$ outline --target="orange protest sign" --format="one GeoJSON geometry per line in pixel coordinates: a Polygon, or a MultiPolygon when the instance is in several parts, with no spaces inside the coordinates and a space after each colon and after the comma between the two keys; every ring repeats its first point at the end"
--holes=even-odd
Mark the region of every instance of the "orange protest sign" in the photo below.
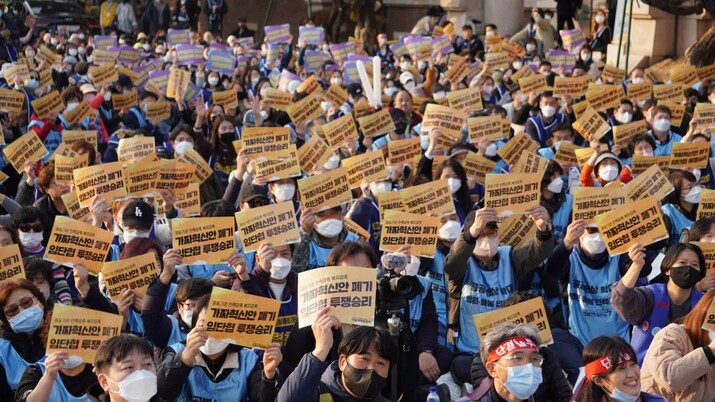
{"type": "Polygon", "coordinates": [[[509,217],[499,224],[499,244],[502,245],[514,247],[520,247],[533,240],[536,234],[536,226],[534,221],[526,214],[522,213],[509,216],[509,217]]]}
{"type": "Polygon", "coordinates": [[[171,117],[171,104],[166,101],[159,101],[157,102],[152,102],[146,103],[146,120],[165,120],[171,117]]]}
{"type": "Polygon", "coordinates": [[[0,110],[7,112],[19,114],[22,112],[23,103],[25,98],[23,93],[21,92],[5,89],[0,88],[0,110]]]}
{"type": "Polygon", "coordinates": [[[137,160],[155,153],[155,138],[141,135],[137,135],[132,137],[120,139],[117,148],[117,152],[118,160],[125,163],[137,160]]]}
{"type": "Polygon", "coordinates": [[[657,200],[661,200],[674,190],[673,186],[657,165],[653,165],[624,186],[623,188],[627,201],[631,202],[646,198],[651,198],[657,200]]]}
{"type": "Polygon", "coordinates": [[[174,206],[182,212],[183,216],[189,217],[196,216],[200,216],[201,212],[201,205],[199,183],[193,182],[187,188],[183,194],[177,194],[174,206]]]}
{"type": "Polygon", "coordinates": [[[497,154],[510,165],[517,163],[519,158],[523,152],[529,151],[534,152],[539,148],[539,144],[536,142],[523,132],[520,132],[515,135],[503,146],[497,151],[497,154]]]}
{"type": "Polygon", "coordinates": [[[269,181],[273,181],[288,178],[301,176],[301,171],[297,157],[297,152],[295,144],[290,144],[289,151],[280,151],[260,156],[256,159],[256,175],[264,177],[269,181]]]}
{"type": "MultiPolygon", "coordinates": [[[[455,84],[464,79],[468,75],[469,71],[469,67],[464,57],[456,56],[454,57],[454,63],[449,66],[448,70],[444,73],[446,78],[450,83],[455,84]]],[[[453,58],[450,55],[450,62],[453,58]]]]}
{"type": "Polygon", "coordinates": [[[610,126],[607,123],[593,107],[589,107],[580,118],[577,119],[573,124],[574,129],[581,133],[584,138],[588,139],[592,136],[597,139],[602,138],[610,130],[610,126]]]}
{"type": "Polygon", "coordinates": [[[341,165],[346,169],[351,189],[355,188],[359,188],[363,181],[372,182],[387,179],[387,173],[382,151],[377,149],[377,151],[369,152],[361,154],[342,160],[341,165]]]}
{"type": "Polygon", "coordinates": [[[24,267],[21,253],[18,244],[9,244],[11,245],[4,246],[0,248],[0,281],[6,281],[17,277],[24,279],[25,277],[24,267]]]}
{"type": "Polygon", "coordinates": [[[123,319],[121,315],[102,312],[87,308],[64,305],[58,302],[53,309],[51,322],[47,338],[46,355],[62,350],[66,350],[69,356],[79,356],[84,363],[93,364],[97,350],[103,341],[121,333],[123,319]]]}
{"type": "Polygon", "coordinates": [[[212,94],[212,101],[214,104],[221,105],[227,109],[233,109],[238,107],[238,101],[237,92],[234,88],[233,90],[219,91],[214,91],[212,94]]]}
{"type": "Polygon", "coordinates": [[[639,120],[634,122],[633,122],[616,126],[613,127],[613,132],[614,142],[622,147],[627,147],[629,143],[630,139],[639,134],[646,134],[646,127],[645,120],[639,120]]]}
{"type": "Polygon", "coordinates": [[[702,189],[698,206],[696,219],[698,220],[704,218],[711,218],[715,217],[715,190],[706,189],[702,189]]]}
{"type": "Polygon", "coordinates": [[[398,192],[402,196],[404,212],[408,212],[425,215],[430,214],[434,214],[439,217],[449,214],[456,213],[454,203],[448,183],[446,179],[440,179],[420,185],[409,187],[398,192]]]}
{"type": "Polygon", "coordinates": [[[237,153],[242,150],[244,154],[248,155],[250,158],[254,159],[259,155],[271,152],[282,151],[288,151],[290,140],[290,128],[286,127],[247,127],[242,131],[242,140],[234,141],[233,143],[237,153]],[[241,147],[236,147],[237,143],[241,147]]]}
{"type": "Polygon", "coordinates": [[[297,150],[299,164],[302,170],[307,173],[313,173],[315,168],[323,166],[330,156],[331,155],[331,151],[328,145],[318,136],[311,136],[305,144],[297,150]]]}
{"type": "Polygon", "coordinates": [[[502,323],[507,322],[521,324],[527,323],[536,327],[539,331],[542,342],[546,345],[553,343],[553,339],[548,319],[542,298],[538,297],[506,307],[502,307],[492,311],[485,313],[473,315],[473,322],[477,329],[478,336],[482,341],[490,329],[502,323]]]}
{"type": "Polygon", "coordinates": [[[369,232],[361,226],[350,219],[346,217],[343,218],[343,223],[345,227],[348,231],[353,233],[358,236],[360,240],[365,242],[369,242],[371,236],[369,232]]]}
{"type": "Polygon", "coordinates": [[[626,91],[629,99],[650,99],[652,92],[652,83],[645,81],[641,83],[633,83],[627,84],[626,91]]]}
{"type": "Polygon", "coordinates": [[[166,88],[166,97],[170,99],[183,98],[186,92],[189,82],[190,84],[191,74],[189,71],[176,68],[172,68],[170,71],[166,88]]]}
{"type": "Polygon", "coordinates": [[[698,120],[697,121],[698,128],[715,128],[715,104],[707,103],[697,103],[694,110],[693,118],[698,120]]]}
{"type": "Polygon", "coordinates": [[[196,166],[188,163],[179,162],[175,160],[161,159],[160,162],[160,167],[156,184],[156,190],[158,191],[164,189],[173,189],[176,195],[180,195],[187,191],[188,187],[193,181],[196,166]]]}
{"type": "Polygon", "coordinates": [[[203,263],[216,264],[225,262],[231,253],[236,249],[234,229],[235,222],[233,217],[223,217],[205,218],[176,218],[172,220],[172,246],[180,253],[185,264],[203,263]]]}
{"type": "Polygon", "coordinates": [[[22,173],[24,167],[27,162],[36,162],[49,153],[35,132],[31,130],[31,131],[4,147],[3,152],[8,162],[15,168],[18,173],[22,173]]]}
{"type": "Polygon", "coordinates": [[[472,113],[476,111],[484,109],[482,102],[481,91],[478,87],[473,87],[455,91],[450,91],[447,95],[448,104],[450,108],[460,111],[465,111],[468,113],[472,113]]]}
{"type": "Polygon", "coordinates": [[[109,298],[113,301],[117,302],[124,290],[129,289],[142,296],[145,294],[148,287],[159,275],[160,271],[157,259],[153,251],[141,255],[116,261],[103,263],[102,274],[109,298]]]}
{"type": "Polygon", "coordinates": [[[549,162],[550,161],[532,152],[524,152],[521,156],[517,163],[513,167],[513,169],[510,169],[510,173],[539,173],[543,175],[549,162]]]}
{"type": "Polygon", "coordinates": [[[121,162],[115,162],[91,166],[86,167],[74,170],[73,175],[77,196],[82,207],[89,207],[91,203],[92,198],[96,196],[109,202],[116,198],[122,198],[126,197],[127,193],[124,170],[121,162]]]}
{"type": "Polygon", "coordinates": [[[322,100],[330,102],[335,108],[341,107],[349,98],[347,93],[341,86],[337,85],[332,85],[323,93],[322,100]]]}
{"type": "Polygon", "coordinates": [[[400,248],[408,245],[411,246],[410,253],[415,256],[433,258],[436,249],[441,218],[393,210],[386,210],[381,221],[381,233],[379,250],[384,251],[389,251],[398,252],[400,248]]]}
{"type": "Polygon", "coordinates": [[[213,174],[213,170],[208,163],[198,152],[193,149],[188,149],[176,159],[177,161],[194,165],[196,169],[194,173],[194,181],[200,184],[206,180],[213,174]]]}
{"type": "MultiPolygon", "coordinates": [[[[387,108],[384,108],[379,111],[362,117],[358,118],[359,125],[362,132],[365,137],[375,137],[395,130],[395,126],[387,108]]],[[[327,136],[327,129],[326,131],[325,130],[327,136]]]]}
{"type": "Polygon", "coordinates": [[[578,160],[576,156],[575,151],[581,147],[579,147],[570,143],[562,141],[559,146],[553,159],[563,167],[567,168],[573,166],[578,166],[578,160]]]}
{"type": "Polygon", "coordinates": [[[682,99],[683,95],[683,85],[678,83],[679,84],[661,84],[653,86],[653,95],[655,99],[660,100],[678,102],[682,99]]]}
{"type": "Polygon", "coordinates": [[[707,167],[710,148],[710,144],[701,142],[695,143],[685,143],[677,142],[673,144],[670,160],[670,167],[681,169],[685,168],[696,169],[702,169],[707,167]]]}
{"type": "Polygon", "coordinates": [[[627,252],[632,245],[637,243],[644,247],[666,238],[668,234],[658,201],[654,198],[645,198],[628,204],[628,208],[621,208],[598,215],[594,219],[606,244],[609,255],[614,256],[627,252]]]}
{"type": "Polygon", "coordinates": [[[68,217],[56,216],[50,237],[43,258],[48,261],[69,267],[73,267],[78,263],[83,263],[89,272],[95,275],[99,273],[106,258],[113,238],[112,232],[97,227],[68,217]]]}
{"type": "Polygon", "coordinates": [[[525,173],[521,174],[486,174],[484,204],[486,208],[494,208],[497,212],[499,216],[506,216],[527,210],[528,208],[539,205],[539,200],[541,193],[541,179],[544,173],[534,173],[528,174],[525,173]]]}
{"type": "Polygon", "coordinates": [[[55,113],[58,113],[63,110],[65,106],[62,100],[58,91],[54,90],[48,94],[31,102],[32,106],[35,111],[36,115],[40,117],[46,118],[55,113]]]}
{"type": "Polygon", "coordinates": [[[655,164],[660,168],[664,175],[667,175],[669,171],[670,156],[644,156],[634,155],[632,161],[632,166],[631,170],[634,177],[636,177],[644,172],[649,168],[655,164]]]}
{"type": "Polygon", "coordinates": [[[59,183],[69,184],[73,179],[73,170],[84,167],[88,165],[88,155],[87,153],[74,157],[67,157],[60,155],[56,155],[54,159],[55,165],[54,164],[55,175],[54,179],[59,183]]]}
{"type": "Polygon", "coordinates": [[[79,201],[75,192],[70,191],[62,195],[61,197],[66,209],[69,216],[73,219],[80,221],[88,222],[91,218],[89,208],[80,206],[79,201]]]}
{"type": "Polygon", "coordinates": [[[277,300],[235,291],[214,287],[209,300],[205,323],[207,335],[216,339],[228,340],[232,343],[249,348],[267,348],[272,341],[276,326],[281,302],[277,300]]]}
{"type": "Polygon", "coordinates": [[[68,146],[78,141],[85,141],[92,145],[95,150],[97,149],[97,134],[96,130],[63,130],[62,135],[62,143],[68,146]]]}
{"type": "Polygon", "coordinates": [[[476,117],[468,119],[468,130],[470,142],[473,144],[479,144],[479,142],[485,139],[492,142],[501,139],[505,137],[502,128],[501,117],[497,115],[492,115],[490,116],[476,117]]]}
{"type": "Polygon", "coordinates": [[[314,119],[323,113],[323,111],[320,105],[320,99],[314,95],[311,94],[297,102],[292,103],[286,110],[294,124],[298,127],[307,122],[314,119]]]}
{"type": "Polygon", "coordinates": [[[597,90],[590,90],[586,92],[586,99],[591,107],[596,110],[602,110],[618,106],[622,97],[621,95],[623,91],[621,85],[599,85],[597,90]]]}
{"type": "Polygon", "coordinates": [[[685,105],[681,104],[676,101],[672,101],[658,100],[657,105],[663,105],[668,107],[671,111],[671,127],[677,127],[681,125],[683,118],[685,114],[685,105]]]}
{"type": "Polygon", "coordinates": [[[462,163],[467,176],[471,177],[477,181],[477,183],[484,184],[486,174],[493,172],[496,166],[496,162],[470,151],[462,163]]]}
{"type": "Polygon", "coordinates": [[[89,75],[94,85],[99,86],[117,81],[118,75],[114,64],[105,64],[98,66],[89,68],[89,75]]]}
{"type": "Polygon", "coordinates": [[[137,91],[133,91],[126,94],[112,94],[111,98],[112,106],[114,110],[128,109],[137,105],[137,91]]]}
{"type": "Polygon", "coordinates": [[[265,103],[276,109],[281,110],[285,110],[289,107],[292,102],[292,97],[290,93],[282,91],[278,89],[272,88],[267,88],[263,100],[265,103]]]}
{"type": "Polygon", "coordinates": [[[520,88],[523,93],[528,94],[532,92],[537,93],[544,91],[548,87],[545,75],[539,74],[528,76],[521,78],[518,80],[520,88]]]}
{"type": "Polygon", "coordinates": [[[613,210],[618,206],[625,205],[626,201],[625,193],[622,188],[614,187],[575,187],[572,191],[574,201],[573,208],[573,220],[585,220],[590,223],[595,216],[613,210]]]}
{"type": "Polygon", "coordinates": [[[235,218],[238,228],[239,237],[244,251],[257,251],[262,243],[270,242],[274,246],[297,243],[300,239],[300,235],[299,231],[294,207],[292,202],[280,202],[275,204],[250,209],[236,213],[235,218]]]}
{"type": "Polygon", "coordinates": [[[158,175],[161,168],[161,162],[157,160],[158,161],[143,161],[140,163],[131,163],[126,168],[127,195],[131,197],[151,197],[156,189],[156,183],[158,179],[158,175]]]}
{"type": "Polygon", "coordinates": [[[417,137],[400,140],[391,141],[387,143],[388,157],[387,164],[390,166],[402,166],[405,164],[412,165],[414,157],[422,153],[420,142],[420,138],[417,137]]]}
{"type": "Polygon", "coordinates": [[[335,148],[342,146],[347,142],[353,141],[359,137],[354,118],[350,113],[321,126],[323,132],[326,140],[330,147],[335,148]]]}
{"type": "Polygon", "coordinates": [[[339,206],[345,203],[350,202],[351,196],[349,181],[346,169],[342,167],[317,175],[311,176],[298,180],[298,186],[303,207],[308,208],[312,208],[315,212],[339,206]]]}

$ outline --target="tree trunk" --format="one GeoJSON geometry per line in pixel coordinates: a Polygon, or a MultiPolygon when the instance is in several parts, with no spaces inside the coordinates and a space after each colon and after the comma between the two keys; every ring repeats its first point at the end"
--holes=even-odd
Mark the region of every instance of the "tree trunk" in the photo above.
{"type": "Polygon", "coordinates": [[[694,66],[701,67],[712,65],[715,61],[715,22],[702,37],[700,37],[692,46],[688,48],[685,54],[685,57],[688,62],[694,66]]]}

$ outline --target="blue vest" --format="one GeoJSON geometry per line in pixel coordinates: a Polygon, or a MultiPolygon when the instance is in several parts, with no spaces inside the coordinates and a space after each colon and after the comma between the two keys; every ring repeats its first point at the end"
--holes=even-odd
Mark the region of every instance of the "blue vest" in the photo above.
{"type": "Polygon", "coordinates": [[[678,242],[684,229],[689,229],[694,222],[685,216],[678,208],[671,204],[664,204],[662,207],[663,214],[669,218],[671,222],[671,226],[669,236],[670,236],[670,240],[669,244],[674,244],[678,242]]]}
{"type": "Polygon", "coordinates": [[[537,130],[540,147],[547,147],[551,145],[552,140],[551,129],[557,124],[565,122],[566,118],[565,114],[560,113],[556,113],[553,122],[547,125],[545,125],[541,114],[536,115],[538,116],[531,117],[527,120],[532,122],[537,130]]]}
{"type": "Polygon", "coordinates": [[[279,311],[277,323],[272,342],[278,343],[283,347],[285,346],[290,335],[291,331],[297,320],[297,314],[298,310],[297,305],[297,293],[295,298],[292,294],[288,297],[288,300],[282,301],[282,295],[273,295],[269,286],[266,290],[273,300],[281,300],[281,305],[279,311]]]}
{"type": "Polygon", "coordinates": [[[492,271],[487,271],[480,268],[473,258],[469,258],[467,270],[463,280],[462,290],[460,299],[459,324],[459,334],[456,345],[460,352],[474,353],[478,350],[480,343],[476,328],[473,322],[473,315],[479,314],[495,310],[502,307],[503,302],[516,290],[513,267],[511,261],[511,246],[499,246],[498,251],[498,268],[492,271]]]}
{"type": "MultiPolygon", "coordinates": [[[[319,268],[320,267],[325,267],[326,262],[328,256],[332,250],[332,247],[328,248],[322,247],[318,245],[315,241],[310,241],[309,246],[309,258],[308,265],[307,269],[319,268]]],[[[355,241],[359,240],[358,236],[351,232],[348,232],[343,242],[355,241]]]]}
{"type": "Polygon", "coordinates": [[[435,304],[438,320],[438,343],[443,346],[447,346],[448,308],[449,299],[447,295],[448,284],[446,276],[444,273],[444,262],[446,257],[442,251],[437,247],[434,256],[431,268],[425,273],[425,277],[431,284],[432,293],[435,304]]]}
{"type": "Polygon", "coordinates": [[[424,289],[421,293],[409,301],[410,327],[413,335],[417,333],[417,330],[421,321],[422,313],[423,303],[428,294],[430,290],[430,282],[424,277],[417,275],[417,279],[419,280],[422,285],[424,289]]]}
{"type": "MultiPolygon", "coordinates": [[[[646,286],[653,293],[653,308],[649,315],[639,325],[633,326],[631,344],[636,353],[639,365],[641,365],[644,357],[656,333],[669,324],[669,316],[670,300],[667,293],[666,284],[661,283],[657,283],[646,286]]],[[[703,293],[693,289],[691,292],[690,301],[691,311],[702,297],[703,293]]]]}
{"type": "MultiPolygon", "coordinates": [[[[0,339],[0,366],[4,367],[6,380],[11,390],[15,391],[19,385],[23,373],[28,366],[34,362],[26,362],[16,351],[9,340],[5,339],[0,339]]],[[[37,362],[44,362],[45,358],[44,357],[37,362]]]]}
{"type": "Polygon", "coordinates": [[[180,328],[179,323],[177,319],[174,315],[168,315],[171,322],[171,329],[167,343],[167,345],[171,345],[178,344],[185,341],[188,333],[183,332],[180,328]]]}
{"type": "Polygon", "coordinates": [[[598,269],[593,269],[584,264],[579,256],[575,247],[569,257],[570,268],[568,288],[569,298],[569,330],[584,345],[597,336],[619,336],[629,341],[628,325],[615,311],[610,303],[612,285],[621,279],[618,257],[609,257],[605,267],[598,269]]]}
{"type": "MultiPolygon", "coordinates": [[[[239,367],[232,370],[231,374],[220,382],[215,382],[208,376],[203,368],[199,367],[193,367],[182,389],[181,393],[177,399],[177,402],[187,402],[200,401],[205,402],[244,401],[248,400],[248,393],[247,384],[249,375],[258,361],[258,357],[251,350],[243,348],[239,352],[239,367]]],[[[185,349],[185,345],[181,343],[169,346],[178,354],[185,349]]]]}
{"type": "Polygon", "coordinates": [[[142,129],[146,127],[147,123],[145,118],[142,113],[137,107],[130,108],[130,112],[136,117],[138,125],[139,125],[138,129],[142,129]]]}
{"type": "Polygon", "coordinates": [[[555,211],[552,220],[554,241],[556,245],[565,236],[566,230],[568,226],[573,206],[573,200],[572,196],[567,194],[565,197],[565,200],[559,209],[555,211]]]}
{"type": "MultiPolygon", "coordinates": [[[[48,134],[43,143],[48,152],[41,160],[43,162],[47,161],[54,151],[58,148],[62,141],[62,137],[61,132],[57,131],[53,129],[48,134]]],[[[29,123],[27,128],[29,132],[32,128],[36,126],[40,128],[44,127],[44,122],[40,120],[34,120],[29,123]]]]}
{"type": "Polygon", "coordinates": [[[530,285],[529,286],[529,292],[539,296],[543,299],[545,305],[549,307],[552,310],[560,304],[560,297],[549,297],[544,289],[541,276],[539,272],[535,272],[530,285]]]}
{"type": "Polygon", "coordinates": [[[538,149],[538,154],[544,158],[549,160],[553,160],[555,157],[555,153],[553,148],[551,147],[546,147],[538,149]]]}
{"type": "Polygon", "coordinates": [[[668,138],[666,141],[660,141],[656,139],[653,135],[652,131],[647,132],[652,136],[656,143],[656,147],[654,151],[654,156],[669,156],[672,154],[672,150],[673,144],[681,141],[682,136],[678,134],[671,131],[670,132],[669,140],[668,138]]]}
{"type": "MultiPolygon", "coordinates": [[[[62,381],[61,376],[58,375],[55,381],[50,394],[48,401],[57,402],[88,402],[92,400],[85,394],[79,397],[75,397],[67,390],[62,381]]],[[[42,363],[38,363],[39,366],[43,374],[45,373],[45,365],[42,363]]]]}

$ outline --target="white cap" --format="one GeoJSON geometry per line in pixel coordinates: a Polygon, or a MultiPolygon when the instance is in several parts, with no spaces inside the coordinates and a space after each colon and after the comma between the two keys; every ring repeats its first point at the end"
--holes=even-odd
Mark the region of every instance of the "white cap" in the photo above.
{"type": "Polygon", "coordinates": [[[414,81],[414,75],[411,73],[407,71],[400,73],[400,75],[399,80],[402,85],[404,85],[409,81],[411,80],[414,81]]]}

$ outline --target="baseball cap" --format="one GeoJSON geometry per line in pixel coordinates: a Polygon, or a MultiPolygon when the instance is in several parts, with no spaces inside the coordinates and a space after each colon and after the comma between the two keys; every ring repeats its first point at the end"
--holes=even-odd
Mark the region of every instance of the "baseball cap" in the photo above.
{"type": "Polygon", "coordinates": [[[352,83],[348,85],[347,90],[348,94],[354,98],[358,96],[363,94],[363,89],[361,84],[359,83],[352,83]]]}
{"type": "Polygon", "coordinates": [[[250,201],[254,199],[262,197],[269,201],[267,187],[251,184],[241,188],[239,195],[238,200],[240,204],[250,201]]]}
{"type": "Polygon", "coordinates": [[[138,200],[131,202],[126,206],[122,215],[122,222],[125,229],[131,226],[137,226],[147,230],[151,230],[154,220],[154,209],[144,201],[138,200]]]}

